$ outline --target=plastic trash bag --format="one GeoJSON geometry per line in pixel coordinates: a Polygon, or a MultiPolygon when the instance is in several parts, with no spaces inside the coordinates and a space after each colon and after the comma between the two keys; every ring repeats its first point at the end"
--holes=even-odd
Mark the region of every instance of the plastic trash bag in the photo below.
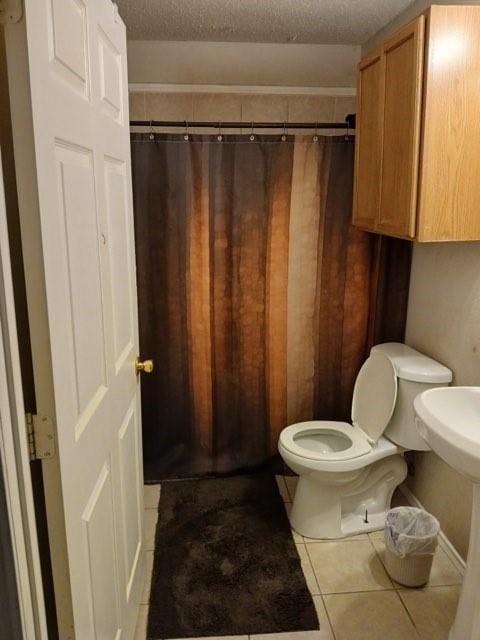
{"type": "Polygon", "coordinates": [[[385,543],[392,553],[402,558],[411,555],[433,555],[437,546],[440,524],[436,518],[422,509],[411,507],[397,507],[387,512],[385,530],[385,543]]]}

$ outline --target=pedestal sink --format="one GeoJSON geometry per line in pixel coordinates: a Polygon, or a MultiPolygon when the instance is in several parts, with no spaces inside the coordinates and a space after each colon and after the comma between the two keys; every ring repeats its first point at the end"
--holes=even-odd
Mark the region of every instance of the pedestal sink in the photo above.
{"type": "Polygon", "coordinates": [[[424,392],[415,398],[414,403],[417,430],[421,436],[442,459],[460,473],[468,477],[473,483],[473,506],[468,557],[465,576],[454,623],[450,631],[449,640],[480,640],[480,387],[437,387],[424,392]]]}

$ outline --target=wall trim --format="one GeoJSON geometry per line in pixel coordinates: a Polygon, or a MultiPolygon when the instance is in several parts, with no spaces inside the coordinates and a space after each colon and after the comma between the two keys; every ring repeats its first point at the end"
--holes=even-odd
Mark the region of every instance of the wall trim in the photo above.
{"type": "MultiPolygon", "coordinates": [[[[466,569],[466,563],[442,530],[441,529],[439,536],[439,545],[445,552],[455,567],[463,577],[466,569]]],[[[399,489],[411,505],[426,510],[418,499],[405,484],[400,484],[399,489]]]]}
{"type": "Polygon", "coordinates": [[[254,85],[223,85],[189,84],[181,84],[139,83],[129,83],[129,92],[136,92],[165,93],[214,93],[237,94],[300,95],[318,95],[340,97],[352,97],[356,96],[356,89],[348,87],[309,87],[254,85]]]}

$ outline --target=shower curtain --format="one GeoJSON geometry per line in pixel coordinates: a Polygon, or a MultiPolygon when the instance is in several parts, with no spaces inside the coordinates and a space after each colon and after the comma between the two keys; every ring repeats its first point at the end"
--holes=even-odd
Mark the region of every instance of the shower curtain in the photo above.
{"type": "Polygon", "coordinates": [[[403,339],[410,263],[410,242],[381,238],[351,227],[351,215],[354,141],[351,137],[294,137],[226,135],[219,141],[216,136],[190,135],[187,142],[182,135],[132,134],[132,155],[141,356],[155,358],[155,372],[142,378],[142,404],[145,480],[234,472],[264,464],[275,457],[279,432],[288,424],[309,419],[348,419],[354,380],[372,342],[403,339]]]}

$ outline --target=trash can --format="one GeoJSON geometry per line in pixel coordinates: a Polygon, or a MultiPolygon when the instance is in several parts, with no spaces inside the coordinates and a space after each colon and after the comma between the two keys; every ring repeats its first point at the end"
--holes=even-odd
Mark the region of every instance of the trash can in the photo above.
{"type": "Polygon", "coordinates": [[[418,587],[427,583],[429,578],[435,550],[437,545],[440,525],[436,518],[422,509],[411,507],[398,507],[388,511],[386,518],[385,533],[385,567],[392,579],[405,586],[412,587],[418,587]]]}

